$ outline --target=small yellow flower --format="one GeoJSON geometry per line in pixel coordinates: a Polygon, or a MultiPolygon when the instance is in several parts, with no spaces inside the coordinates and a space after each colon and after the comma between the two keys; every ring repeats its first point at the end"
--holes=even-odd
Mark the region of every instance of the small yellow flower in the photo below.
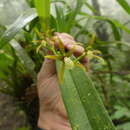
{"type": "Polygon", "coordinates": [[[93,51],[89,51],[88,49],[87,54],[88,58],[91,59],[94,57],[93,51]]]}
{"type": "Polygon", "coordinates": [[[65,67],[68,69],[73,69],[74,65],[74,63],[70,58],[66,57],[64,59],[65,67]]]}
{"type": "Polygon", "coordinates": [[[99,56],[98,55],[99,54],[101,54],[101,52],[97,50],[92,51],[88,50],[87,55],[90,60],[95,58],[96,59],[103,65],[105,64],[105,62],[103,58],[99,56]],[[96,54],[97,54],[97,55],[96,55],[96,54]]]}

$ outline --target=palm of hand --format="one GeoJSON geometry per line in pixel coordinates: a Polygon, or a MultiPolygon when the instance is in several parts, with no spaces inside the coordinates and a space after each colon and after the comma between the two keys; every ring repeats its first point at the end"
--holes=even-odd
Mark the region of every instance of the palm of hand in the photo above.
{"type": "MultiPolygon", "coordinates": [[[[40,108],[38,124],[40,128],[43,128],[49,130],[71,130],[71,127],[67,117],[67,115],[63,102],[58,82],[58,78],[56,72],[56,68],[55,61],[53,60],[45,59],[45,60],[41,69],[38,75],[37,85],[38,91],[39,100],[40,108]]],[[[72,46],[75,42],[74,39],[69,35],[64,33],[60,34],[56,34],[60,37],[63,42],[64,45],[67,50],[70,50],[74,47],[72,46]]],[[[81,56],[84,51],[84,50],[81,46],[77,45],[76,46],[77,48],[74,53],[75,56],[81,56]]],[[[83,65],[87,64],[87,59],[85,56],[82,61],[83,65]]]]}

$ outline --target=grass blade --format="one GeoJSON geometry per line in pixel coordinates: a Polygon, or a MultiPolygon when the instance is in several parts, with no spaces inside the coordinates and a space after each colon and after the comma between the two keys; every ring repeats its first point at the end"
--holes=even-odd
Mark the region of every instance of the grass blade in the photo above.
{"type": "MultiPolygon", "coordinates": [[[[70,33],[72,27],[76,24],[76,20],[75,20],[77,15],[79,14],[84,3],[84,0],[77,0],[77,3],[75,8],[70,11],[71,12],[67,14],[69,15],[66,17],[66,32],[70,33]]],[[[64,25],[63,24],[63,26],[64,26],[64,25]]]]}
{"type": "Polygon", "coordinates": [[[35,65],[35,64],[32,60],[28,55],[26,52],[16,40],[11,40],[13,41],[9,41],[11,42],[9,43],[15,51],[16,53],[16,54],[20,60],[21,62],[24,66],[27,72],[29,72],[34,80],[35,80],[36,76],[36,72],[34,71],[35,65]]]}
{"type": "MultiPolygon", "coordinates": [[[[109,117],[97,92],[95,88],[92,83],[92,82],[82,69],[78,67],[73,68],[75,69],[69,70],[65,69],[64,80],[64,81],[60,86],[61,91],[64,102],[68,115],[71,125],[73,130],[115,130],[114,126],[113,126],[112,122],[109,117]]],[[[60,70],[60,66],[58,60],[57,62],[57,68],[58,72],[60,70]]]]}
{"type": "Polygon", "coordinates": [[[51,0],[51,3],[61,3],[67,7],[67,9],[71,9],[71,7],[68,3],[67,1],[63,0],[51,0]]]}
{"type": "Polygon", "coordinates": [[[81,12],[80,14],[87,17],[88,18],[99,20],[108,22],[111,26],[113,31],[113,33],[115,37],[116,40],[121,40],[121,36],[119,30],[119,29],[123,30],[128,33],[130,33],[130,28],[129,30],[126,26],[122,25],[119,21],[109,18],[108,18],[104,16],[95,16],[87,14],[88,13],[81,12]]]}
{"type": "Polygon", "coordinates": [[[30,22],[37,17],[37,15],[36,10],[31,8],[31,9],[26,10],[16,21],[16,22],[9,27],[0,38],[0,49],[11,40],[12,40],[17,33],[25,26],[30,22]]]}
{"type": "Polygon", "coordinates": [[[84,71],[78,67],[75,67],[74,69],[70,71],[73,81],[75,84],[77,90],[79,94],[80,99],[84,107],[84,109],[85,111],[91,126],[93,130],[115,130],[115,129],[109,116],[108,115],[107,111],[106,111],[104,106],[94,86],[92,81],[90,79],[88,75],[84,73],[84,71]]]}
{"type": "MultiPolygon", "coordinates": [[[[69,71],[67,70],[65,70],[65,75],[64,73],[65,77],[64,82],[61,86],[60,88],[62,92],[62,96],[66,107],[71,125],[72,129],[75,130],[85,130],[87,127],[87,130],[92,130],[87,117],[84,110],[83,106],[81,102],[77,91],[74,84],[73,80],[69,71]]],[[[57,62],[57,69],[59,73],[60,70],[61,64],[58,60],[57,62]]]]}
{"type": "Polygon", "coordinates": [[[65,20],[64,13],[62,8],[57,6],[56,4],[55,7],[56,15],[57,27],[57,31],[60,32],[67,32],[65,31],[66,27],[62,25],[65,25],[65,20]]]}
{"type": "Polygon", "coordinates": [[[130,6],[126,0],[117,0],[117,1],[128,14],[130,15],[130,6]]]}
{"type": "Polygon", "coordinates": [[[45,32],[48,30],[49,25],[48,22],[49,24],[50,10],[50,0],[35,0],[35,6],[37,10],[41,23],[44,33],[45,32]]]}
{"type": "Polygon", "coordinates": [[[81,13],[80,14],[89,18],[100,20],[101,20],[113,23],[114,25],[123,30],[126,32],[130,33],[130,29],[129,29],[125,26],[123,25],[118,21],[117,20],[108,18],[104,16],[93,16],[83,12],[81,13]]]}
{"type": "Polygon", "coordinates": [[[85,2],[86,7],[94,13],[97,13],[97,10],[95,8],[94,9],[92,5],[91,5],[87,2],[85,2]]]}
{"type": "Polygon", "coordinates": [[[120,41],[121,39],[121,35],[119,30],[115,25],[114,23],[113,25],[113,23],[109,21],[109,22],[111,26],[111,28],[113,32],[113,34],[115,38],[115,40],[120,41]]]}

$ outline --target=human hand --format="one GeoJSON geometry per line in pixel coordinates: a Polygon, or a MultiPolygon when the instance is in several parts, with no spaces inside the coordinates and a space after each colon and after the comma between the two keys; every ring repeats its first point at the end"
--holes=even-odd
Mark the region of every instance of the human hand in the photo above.
{"type": "MultiPolygon", "coordinates": [[[[67,115],[66,110],[64,106],[58,82],[58,77],[57,77],[55,61],[54,60],[46,59],[45,60],[40,71],[38,75],[37,84],[38,93],[39,99],[40,109],[39,116],[38,125],[40,128],[44,128],[46,130],[71,130],[71,128],[67,115]]],[[[57,37],[61,40],[64,46],[67,51],[71,51],[74,47],[75,46],[75,50],[74,50],[73,54],[77,57],[83,54],[84,53],[84,49],[83,47],[79,45],[75,45],[75,40],[74,41],[73,37],[65,33],[56,33],[54,37],[54,40],[56,36],[57,37]]],[[[88,60],[86,56],[81,60],[81,61],[84,66],[85,66],[88,64],[88,60]]],[[[58,46],[58,41],[55,41],[54,45],[58,46]]]]}

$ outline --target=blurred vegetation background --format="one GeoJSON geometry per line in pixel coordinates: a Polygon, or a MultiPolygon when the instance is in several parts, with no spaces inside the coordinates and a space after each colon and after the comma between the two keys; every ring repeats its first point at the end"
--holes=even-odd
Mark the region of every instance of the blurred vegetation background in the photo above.
{"type": "MultiPolygon", "coordinates": [[[[99,91],[103,101],[112,119],[118,130],[130,130],[130,61],[129,57],[130,53],[130,35],[128,32],[124,31],[125,29],[109,24],[108,20],[102,20],[104,16],[110,19],[115,19],[130,30],[130,14],[121,7],[117,1],[113,0],[88,0],[86,4],[82,4],[80,12],[76,12],[75,18],[71,20],[73,20],[74,26],[69,25],[69,30],[64,29],[62,23],[63,22],[59,17],[59,22],[58,26],[75,37],[76,40],[85,44],[89,41],[91,36],[96,33],[96,40],[93,46],[94,49],[100,50],[105,61],[105,63],[103,64],[96,61],[91,61],[91,76],[94,82],[96,87],[99,91]],[[96,17],[82,17],[79,15],[83,12],[96,17]]],[[[35,85],[36,87],[35,80],[36,74],[39,70],[43,61],[43,58],[41,54],[37,54],[36,51],[37,44],[32,41],[36,39],[36,34],[34,28],[39,28],[38,25],[39,24],[36,18],[31,24],[29,24],[21,30],[19,34],[16,35],[15,40],[9,46],[9,44],[0,49],[0,108],[1,112],[0,117],[0,129],[5,130],[23,130],[36,129],[37,113],[37,99],[35,85]],[[16,40],[18,43],[17,45],[16,40]]],[[[21,14],[31,7],[33,7],[33,2],[30,0],[0,0],[0,36],[2,36],[3,32],[11,26],[21,14]]],[[[56,0],[52,0],[52,8],[51,12],[54,17],[58,17],[66,14],[68,8],[72,11],[75,7],[76,0],[70,0],[56,3],[56,0]],[[56,4],[59,8],[59,11],[56,7],[56,4]]],[[[130,4],[129,0],[126,1],[130,4]]],[[[65,19],[62,16],[61,19],[65,19]]]]}

